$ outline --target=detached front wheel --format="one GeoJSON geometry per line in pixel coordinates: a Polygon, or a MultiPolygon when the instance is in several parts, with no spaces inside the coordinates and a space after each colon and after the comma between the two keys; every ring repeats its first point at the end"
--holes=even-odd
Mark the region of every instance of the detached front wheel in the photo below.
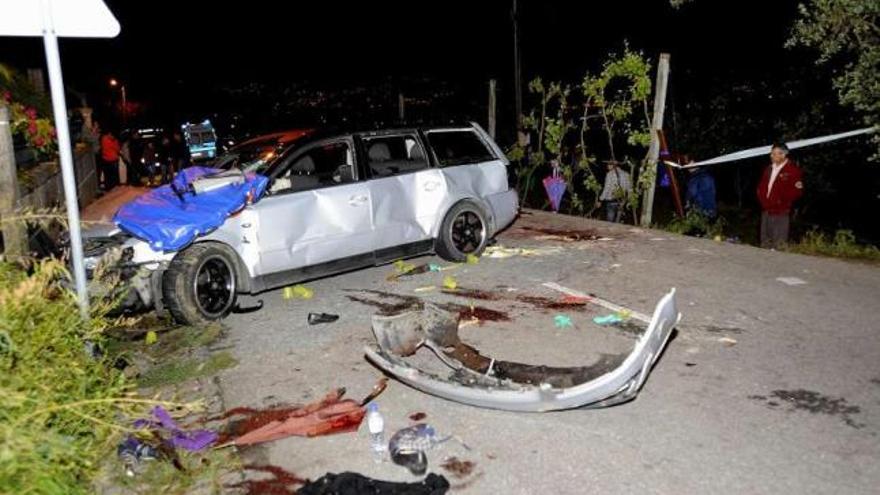
{"type": "Polygon", "coordinates": [[[193,245],[180,253],[173,259],[163,278],[163,295],[165,305],[178,322],[191,325],[203,324],[223,318],[229,314],[235,304],[237,287],[236,283],[233,253],[221,246],[205,243],[193,245]]]}
{"type": "Polygon", "coordinates": [[[470,201],[462,201],[450,209],[443,221],[436,243],[435,249],[439,256],[449,261],[464,261],[469,254],[479,255],[487,245],[489,228],[486,215],[478,205],[470,201]]]}

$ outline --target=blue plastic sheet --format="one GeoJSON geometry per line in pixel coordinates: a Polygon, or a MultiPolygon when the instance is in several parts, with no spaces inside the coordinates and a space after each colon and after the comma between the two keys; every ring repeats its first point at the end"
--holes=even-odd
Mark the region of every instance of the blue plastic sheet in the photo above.
{"type": "Polygon", "coordinates": [[[116,225],[126,232],[149,243],[155,251],[177,251],[187,246],[197,237],[208,233],[222,225],[229,216],[243,208],[249,202],[256,202],[264,193],[268,184],[268,177],[248,172],[243,183],[229,185],[197,194],[192,192],[191,183],[200,177],[223,172],[222,170],[205,167],[190,167],[177,174],[171,182],[183,196],[179,196],[170,185],[164,185],[142,195],[121,207],[113,218],[116,225]]]}

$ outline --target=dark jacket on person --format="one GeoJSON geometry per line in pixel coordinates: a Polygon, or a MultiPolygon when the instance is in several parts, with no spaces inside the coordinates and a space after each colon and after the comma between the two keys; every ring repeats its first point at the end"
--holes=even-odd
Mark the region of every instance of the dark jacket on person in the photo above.
{"type": "Polygon", "coordinates": [[[714,218],[717,214],[715,181],[711,174],[703,168],[699,168],[689,179],[687,185],[687,193],[686,198],[689,206],[699,211],[710,218],[714,218]]]}

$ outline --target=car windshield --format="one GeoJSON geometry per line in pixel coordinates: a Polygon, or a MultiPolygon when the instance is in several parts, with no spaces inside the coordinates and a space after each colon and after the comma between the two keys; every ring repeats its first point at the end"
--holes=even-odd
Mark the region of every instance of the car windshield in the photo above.
{"type": "Polygon", "coordinates": [[[238,146],[231,149],[227,152],[217,158],[212,164],[213,168],[228,169],[235,167],[245,172],[252,172],[264,174],[279,153],[279,144],[277,138],[271,138],[238,146]]]}

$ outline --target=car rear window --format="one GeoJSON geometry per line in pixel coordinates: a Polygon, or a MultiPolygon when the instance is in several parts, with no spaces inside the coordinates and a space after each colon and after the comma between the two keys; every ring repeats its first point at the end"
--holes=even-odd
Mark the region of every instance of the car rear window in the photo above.
{"type": "Polygon", "coordinates": [[[471,163],[476,163],[493,160],[495,157],[475,132],[467,130],[459,131],[431,131],[427,133],[429,143],[442,167],[454,166],[471,163]]]}
{"type": "Polygon", "coordinates": [[[415,135],[408,134],[364,138],[368,156],[368,163],[373,177],[385,177],[419,171],[428,167],[428,163],[421,145],[415,135]]]}

